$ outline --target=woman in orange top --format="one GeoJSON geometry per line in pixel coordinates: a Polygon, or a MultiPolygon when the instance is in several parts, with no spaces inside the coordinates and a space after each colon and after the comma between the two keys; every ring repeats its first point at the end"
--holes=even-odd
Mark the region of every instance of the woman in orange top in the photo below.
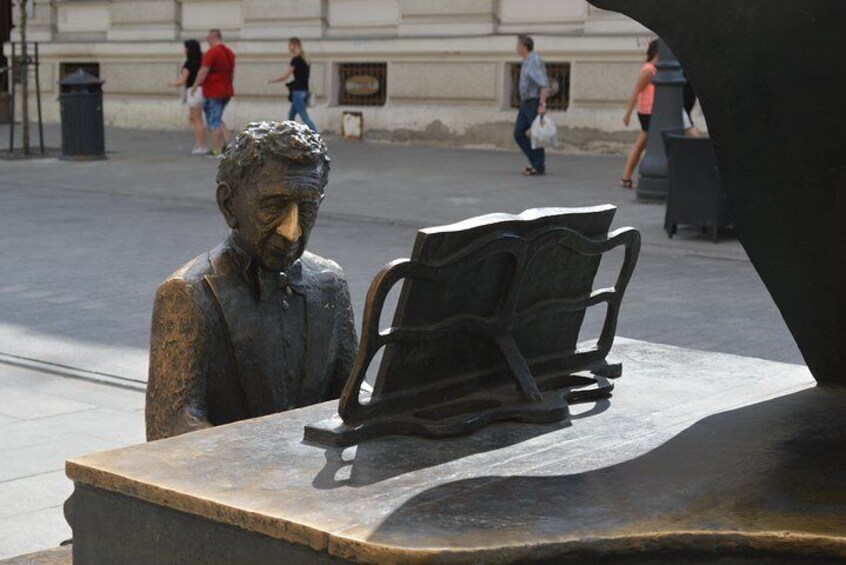
{"type": "Polygon", "coordinates": [[[656,66],[658,59],[658,40],[652,40],[649,44],[647,51],[647,59],[641,70],[630,100],[623,121],[626,126],[630,125],[632,113],[636,105],[641,128],[637,140],[629,155],[620,183],[621,187],[629,189],[633,188],[632,176],[647,146],[647,138],[654,100],[655,88],[652,81],[657,71],[656,66]]]}

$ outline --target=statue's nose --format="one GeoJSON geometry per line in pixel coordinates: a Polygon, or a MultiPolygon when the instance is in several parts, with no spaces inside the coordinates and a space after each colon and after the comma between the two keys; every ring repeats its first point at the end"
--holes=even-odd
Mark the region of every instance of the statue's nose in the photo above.
{"type": "Polygon", "coordinates": [[[302,232],[299,224],[298,207],[297,203],[294,202],[289,205],[286,210],[281,222],[276,229],[276,233],[281,236],[292,242],[297,242],[302,235],[302,232]]]}

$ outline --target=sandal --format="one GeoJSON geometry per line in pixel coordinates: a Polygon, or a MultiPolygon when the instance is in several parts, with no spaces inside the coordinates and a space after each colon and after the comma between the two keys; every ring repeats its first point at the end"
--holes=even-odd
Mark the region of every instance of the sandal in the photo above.
{"type": "Polygon", "coordinates": [[[619,182],[619,186],[626,189],[633,189],[633,183],[632,179],[629,179],[621,178],[619,182]]]}

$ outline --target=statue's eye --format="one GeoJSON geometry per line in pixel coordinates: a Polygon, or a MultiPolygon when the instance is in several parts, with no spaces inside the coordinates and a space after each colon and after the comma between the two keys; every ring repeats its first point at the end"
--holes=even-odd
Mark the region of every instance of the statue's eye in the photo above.
{"type": "Polygon", "coordinates": [[[313,222],[315,220],[317,212],[317,205],[312,202],[303,202],[299,204],[299,214],[301,221],[309,222],[313,222]]]}
{"type": "Polygon", "coordinates": [[[264,217],[270,216],[271,217],[278,215],[284,212],[290,201],[279,199],[274,199],[272,200],[268,200],[262,203],[259,209],[260,214],[264,217]]]}

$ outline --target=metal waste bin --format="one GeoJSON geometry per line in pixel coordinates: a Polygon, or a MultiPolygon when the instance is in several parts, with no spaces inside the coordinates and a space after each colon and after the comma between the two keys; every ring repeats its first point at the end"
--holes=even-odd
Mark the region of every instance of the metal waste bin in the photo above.
{"type": "Polygon", "coordinates": [[[62,159],[105,159],[104,127],[102,87],[103,81],[80,69],[61,81],[59,99],[61,111],[62,137],[62,159]]]}

